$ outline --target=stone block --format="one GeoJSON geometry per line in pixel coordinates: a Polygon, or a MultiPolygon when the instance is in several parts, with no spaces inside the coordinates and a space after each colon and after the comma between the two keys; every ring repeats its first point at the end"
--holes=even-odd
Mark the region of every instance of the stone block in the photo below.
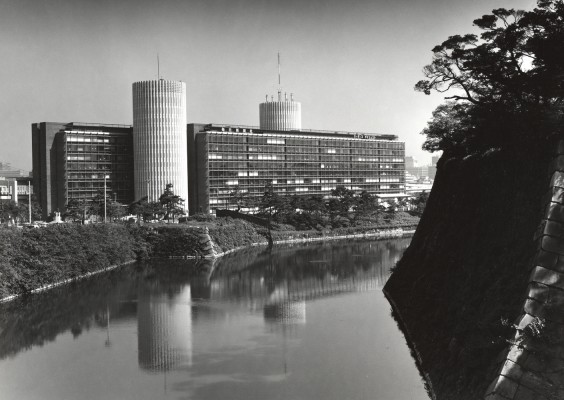
{"type": "Polygon", "coordinates": [[[564,189],[564,172],[560,171],[554,171],[554,173],[552,175],[550,182],[550,186],[563,187],[564,189]]]}
{"type": "Polygon", "coordinates": [[[526,299],[524,307],[524,311],[534,317],[538,317],[543,318],[544,316],[543,304],[538,302],[538,301],[531,299],[526,299]]]}
{"type": "Polygon", "coordinates": [[[490,384],[487,389],[485,395],[486,393],[486,398],[488,398],[487,396],[491,394],[495,393],[495,388],[497,384],[499,378],[497,376],[490,384]]]}
{"type": "Polygon", "coordinates": [[[498,380],[493,393],[509,399],[513,399],[518,387],[518,383],[504,376],[499,376],[498,380]]]}
{"type": "Polygon", "coordinates": [[[513,400],[537,400],[538,398],[537,394],[528,388],[527,388],[523,386],[519,386],[513,398],[513,400]]]}
{"type": "Polygon", "coordinates": [[[564,255],[564,240],[550,236],[543,236],[541,240],[541,249],[547,251],[561,255],[564,255]]]}
{"type": "Polygon", "coordinates": [[[544,227],[543,233],[547,235],[562,239],[564,238],[564,223],[552,220],[548,220],[544,225],[543,223],[544,227]]]}
{"type": "Polygon", "coordinates": [[[504,365],[501,371],[501,375],[502,375],[511,379],[517,382],[519,382],[519,380],[523,374],[523,371],[520,365],[510,360],[507,360],[504,365]]]}
{"type": "Polygon", "coordinates": [[[542,303],[547,303],[549,300],[550,296],[550,292],[549,287],[543,285],[536,282],[534,282],[529,286],[528,297],[536,300],[542,303]]]}
{"type": "Polygon", "coordinates": [[[545,227],[547,223],[547,220],[542,220],[540,224],[537,227],[533,236],[533,240],[536,241],[543,237],[545,234],[545,227]]]}
{"type": "Polygon", "coordinates": [[[550,199],[552,202],[560,204],[564,204],[564,188],[560,187],[553,187],[550,199]]]}
{"type": "Polygon", "coordinates": [[[530,281],[535,282],[541,283],[546,285],[558,288],[564,290],[564,274],[557,272],[553,270],[547,269],[540,266],[536,266],[531,274],[530,281]]]}
{"type": "Polygon", "coordinates": [[[546,219],[557,221],[564,222],[564,205],[552,202],[547,206],[546,215],[546,219]]]}
{"type": "MultiPolygon", "coordinates": [[[[511,346],[510,350],[507,356],[507,359],[517,363],[517,362],[521,363],[523,362],[528,358],[529,354],[524,348],[516,346],[511,346]]],[[[526,313],[524,317],[528,315],[526,313]]]]}
{"type": "Polygon", "coordinates": [[[553,268],[557,263],[559,259],[558,255],[554,253],[550,253],[541,249],[537,251],[537,254],[534,262],[536,266],[541,266],[545,268],[553,268]]]}

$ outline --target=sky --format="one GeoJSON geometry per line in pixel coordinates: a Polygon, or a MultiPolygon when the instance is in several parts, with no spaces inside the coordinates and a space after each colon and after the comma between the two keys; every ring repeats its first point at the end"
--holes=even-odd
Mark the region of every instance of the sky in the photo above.
{"type": "Polygon", "coordinates": [[[157,79],[157,54],[160,61],[160,78],[187,82],[187,122],[224,123],[257,126],[259,121],[259,103],[278,91],[277,53],[281,54],[281,89],[302,103],[302,128],[392,134],[406,143],[406,152],[424,165],[429,163],[431,155],[421,150],[424,138],[420,133],[430,119],[432,111],[444,100],[444,95],[435,94],[428,96],[413,90],[415,83],[423,77],[422,68],[431,62],[432,48],[452,35],[477,32],[471,21],[500,7],[530,10],[536,5],[536,0],[287,0],[283,1],[261,0],[0,0],[0,161],[11,163],[14,168],[31,170],[31,124],[45,121],[132,124],[132,82],[157,79]]]}

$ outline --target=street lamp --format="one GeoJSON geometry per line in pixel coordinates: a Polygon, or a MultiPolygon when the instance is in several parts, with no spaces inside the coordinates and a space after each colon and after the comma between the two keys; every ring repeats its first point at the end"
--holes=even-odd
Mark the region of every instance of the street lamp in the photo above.
{"type": "Polygon", "coordinates": [[[32,212],[31,193],[31,184],[29,180],[28,183],[28,200],[29,218],[29,222],[31,226],[32,220],[32,212]]]}
{"type": "Polygon", "coordinates": [[[107,213],[106,195],[107,186],[106,185],[106,180],[109,176],[108,177],[105,173],[104,175],[104,219],[104,223],[106,223],[107,213]]]}

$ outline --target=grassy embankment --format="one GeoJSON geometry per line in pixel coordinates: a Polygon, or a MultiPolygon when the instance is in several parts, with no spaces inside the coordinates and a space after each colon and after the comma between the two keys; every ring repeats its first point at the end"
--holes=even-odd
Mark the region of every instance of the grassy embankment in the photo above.
{"type": "MultiPolygon", "coordinates": [[[[68,224],[52,225],[38,229],[23,229],[0,227],[0,298],[16,294],[24,294],[49,284],[75,278],[133,260],[155,257],[178,256],[197,256],[203,253],[197,236],[206,226],[215,244],[223,251],[258,243],[266,242],[266,230],[248,222],[229,218],[218,218],[213,220],[203,221],[191,221],[187,224],[173,225],[147,225],[140,227],[135,225],[111,224],[80,225],[68,224]]],[[[290,226],[280,226],[272,233],[275,240],[282,240],[288,238],[307,238],[328,235],[342,235],[365,232],[376,229],[389,229],[399,226],[416,225],[418,219],[403,213],[399,213],[393,221],[380,222],[376,225],[365,225],[354,227],[340,228],[329,231],[296,231],[290,226]]]]}

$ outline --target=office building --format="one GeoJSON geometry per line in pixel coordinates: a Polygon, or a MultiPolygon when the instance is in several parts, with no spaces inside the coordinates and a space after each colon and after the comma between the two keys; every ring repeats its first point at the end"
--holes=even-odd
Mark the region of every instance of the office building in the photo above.
{"type": "Polygon", "coordinates": [[[126,204],[133,201],[133,160],[132,127],[127,125],[41,122],[32,124],[33,185],[45,220],[54,211],[64,211],[69,199],[79,199],[90,200],[103,191],[105,184],[107,194],[117,201],[126,204]]]}
{"type": "Polygon", "coordinates": [[[10,163],[2,162],[0,162],[0,177],[7,178],[19,178],[17,179],[29,177],[29,173],[26,171],[12,167],[10,163]]]}
{"type": "Polygon", "coordinates": [[[189,181],[190,213],[203,212],[212,212],[216,209],[237,209],[237,205],[231,193],[236,189],[246,195],[247,199],[258,199],[264,193],[265,185],[270,183],[276,193],[283,195],[320,195],[327,198],[335,187],[341,185],[355,191],[367,191],[373,194],[393,194],[405,192],[405,169],[404,165],[405,145],[393,135],[388,135],[312,130],[291,131],[262,129],[254,127],[220,125],[214,124],[188,124],[189,181]]]}
{"type": "Polygon", "coordinates": [[[145,81],[133,83],[133,149],[135,200],[147,196],[149,201],[157,201],[168,183],[173,184],[173,192],[185,200],[184,207],[187,208],[188,194],[186,128],[186,84],[181,82],[160,79],[155,81],[145,81]]]}
{"type": "Polygon", "coordinates": [[[19,178],[7,177],[0,176],[0,200],[7,201],[13,201],[17,203],[23,202],[24,204],[28,204],[30,194],[33,195],[33,188],[31,185],[31,177],[23,177],[19,178]]]}

